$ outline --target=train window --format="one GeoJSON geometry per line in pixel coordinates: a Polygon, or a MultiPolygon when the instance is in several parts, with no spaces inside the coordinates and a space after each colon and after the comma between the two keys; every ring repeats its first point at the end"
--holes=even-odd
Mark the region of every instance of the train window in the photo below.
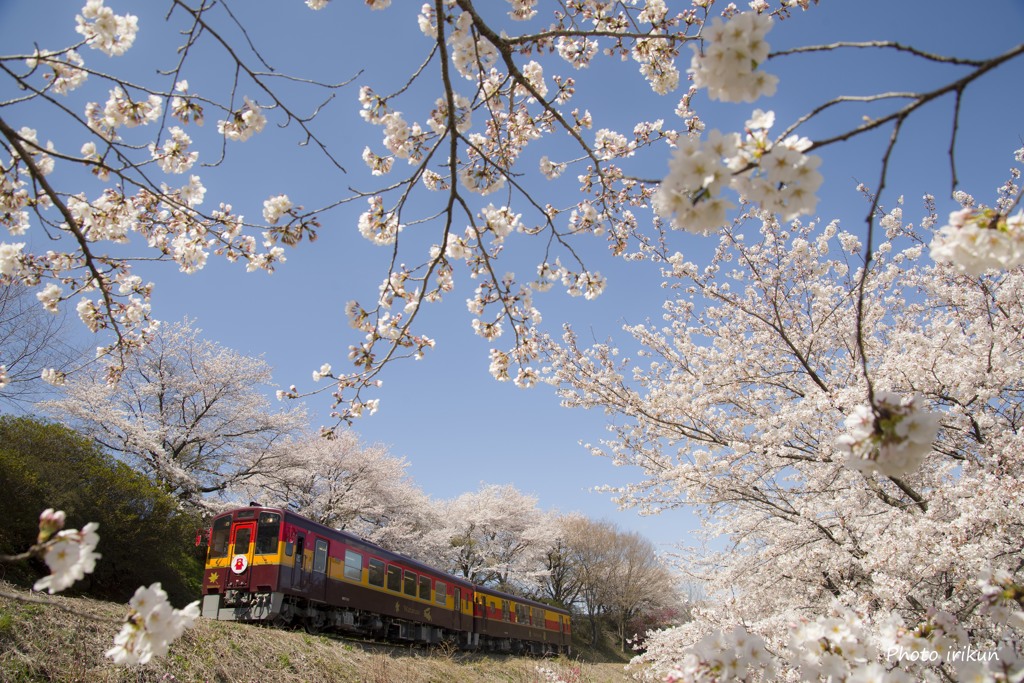
{"type": "Polygon", "coordinates": [[[247,554],[249,549],[252,529],[250,527],[236,528],[234,548],[234,555],[247,554]]]}
{"type": "Polygon", "coordinates": [[[456,611],[460,611],[462,603],[461,600],[461,588],[454,588],[454,607],[456,611]]]}
{"type": "Polygon", "coordinates": [[[417,594],[417,578],[416,574],[410,571],[406,570],[404,576],[404,591],[406,595],[415,597],[417,594]]]}
{"type": "Polygon", "coordinates": [[[510,621],[510,605],[508,600],[501,600],[502,616],[502,620],[507,622],[510,621]]]}
{"type": "Polygon", "coordinates": [[[389,565],[387,569],[387,589],[396,592],[401,592],[402,574],[402,568],[393,565],[389,565]]]}
{"type": "Polygon", "coordinates": [[[313,572],[325,573],[327,565],[328,543],[325,539],[317,539],[316,541],[313,568],[313,572]]]}
{"type": "Polygon", "coordinates": [[[280,532],[280,515],[273,513],[262,513],[259,519],[256,538],[255,551],[256,554],[274,554],[278,553],[280,532]]]}
{"type": "Polygon", "coordinates": [[[231,516],[225,516],[215,520],[213,524],[210,546],[209,558],[220,558],[227,557],[228,551],[231,520],[231,516]]]}
{"type": "Polygon", "coordinates": [[[419,597],[420,599],[429,601],[431,596],[431,579],[427,576],[419,576],[419,597]]]}
{"type": "Polygon", "coordinates": [[[385,583],[385,563],[382,561],[374,558],[370,558],[369,563],[368,580],[370,585],[381,587],[384,587],[385,583]]]}
{"type": "Polygon", "coordinates": [[[440,605],[446,605],[446,584],[439,581],[435,583],[435,602],[440,605]]]}
{"type": "Polygon", "coordinates": [[[344,572],[345,578],[355,581],[360,581],[362,578],[362,555],[349,549],[345,550],[345,565],[344,572]]]}

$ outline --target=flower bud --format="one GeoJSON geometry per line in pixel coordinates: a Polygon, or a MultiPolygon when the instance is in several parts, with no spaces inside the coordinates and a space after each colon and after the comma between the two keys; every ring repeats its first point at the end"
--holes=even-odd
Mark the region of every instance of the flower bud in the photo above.
{"type": "Polygon", "coordinates": [[[66,514],[64,511],[56,511],[50,507],[40,514],[38,543],[44,543],[57,532],[64,528],[66,514]]]}

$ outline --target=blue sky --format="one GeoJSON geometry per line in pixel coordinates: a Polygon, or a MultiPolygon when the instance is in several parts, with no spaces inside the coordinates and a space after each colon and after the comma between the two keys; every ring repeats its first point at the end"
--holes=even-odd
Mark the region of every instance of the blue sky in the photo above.
{"type": "MultiPolygon", "coordinates": [[[[423,361],[399,363],[384,375],[380,412],[354,426],[365,441],[389,444],[393,455],[407,457],[414,480],[433,498],[451,498],[486,483],[509,483],[538,497],[543,508],[582,512],[640,532],[661,546],[686,540],[695,523],[684,511],[647,518],[617,511],[606,496],[588,492],[593,485],[633,482],[640,474],[612,467],[608,461],[590,456],[577,442],[597,442],[604,434],[605,415],[561,409],[549,388],[524,391],[492,380],[487,372],[489,344],[473,334],[464,304],[474,285],[464,272],[456,272],[457,293],[426,311],[421,330],[439,342],[423,361]]],[[[338,89],[315,126],[349,173],[333,171],[294,128],[272,129],[281,119],[271,112],[267,130],[247,143],[229,145],[227,161],[219,168],[199,171],[208,190],[206,208],[229,200],[239,212],[258,220],[264,199],[281,192],[308,208],[329,205],[351,186],[365,190],[375,185],[358,156],[366,144],[381,153],[381,131],[358,118],[357,85],[368,84],[382,94],[398,88],[426,54],[430,44],[417,29],[412,0],[396,0],[390,10],[372,13],[359,3],[336,0],[320,13],[311,12],[299,1],[246,0],[231,5],[268,62],[279,72],[325,82],[346,81],[364,69],[354,85],[338,89]]],[[[319,241],[288,251],[288,261],[271,276],[213,260],[204,272],[186,278],[170,265],[145,267],[142,272],[158,284],[153,300],[155,316],[168,321],[192,316],[206,337],[247,354],[262,355],[274,368],[277,384],[309,387],[311,372],[325,362],[344,369],[348,345],[357,340],[343,313],[346,300],[372,301],[387,266],[388,252],[361,239],[355,223],[366,202],[358,201],[325,214],[319,241]]],[[[873,3],[826,1],[775,26],[768,37],[773,49],[846,40],[894,39],[942,54],[972,57],[995,56],[1024,37],[1024,1],[992,0],[971,7],[951,0],[907,0],[873,3]]],[[[776,110],[778,130],[828,96],[928,88],[962,73],[890,54],[883,61],[861,49],[834,53],[786,57],[767,65],[781,80],[777,95],[750,105],[713,105],[701,94],[692,103],[710,127],[738,131],[755,107],[776,110]]],[[[970,87],[963,111],[957,158],[962,188],[990,202],[1024,136],[1020,63],[1014,63],[970,87]]],[[[658,317],[662,296],[655,269],[607,260],[602,242],[589,244],[590,262],[610,278],[607,293],[595,302],[573,299],[556,290],[537,298],[548,329],[556,332],[564,319],[600,341],[610,336],[625,342],[620,325],[658,317]]],[[[910,121],[897,153],[884,205],[892,206],[898,193],[907,196],[907,216],[917,219],[920,195],[932,191],[948,211],[949,175],[946,153],[952,99],[947,97],[910,121]]],[[[591,109],[596,125],[628,133],[638,119],[671,118],[678,96],[656,97],[636,74],[636,64],[603,59],[581,73],[553,63],[545,69],[577,78],[579,107],[591,109]]],[[[868,207],[853,189],[859,181],[874,187],[888,130],[823,150],[825,183],[817,211],[823,219],[840,218],[848,230],[861,226],[868,207]]],[[[74,17],[82,2],[6,0],[0,3],[0,43],[5,54],[31,52],[33,43],[53,50],[75,42],[74,17]]],[[[115,12],[139,14],[140,38],[127,56],[114,61],[93,50],[82,51],[88,65],[152,83],[155,68],[172,66],[177,38],[162,22],[167,3],[107,0],[115,12]]],[[[193,55],[184,73],[193,90],[212,94],[228,85],[232,76],[214,46],[193,55]]],[[[42,112],[25,108],[3,113],[13,126],[30,125],[65,151],[78,151],[81,135],[42,112]]],[[[411,90],[412,101],[399,105],[409,120],[423,120],[439,90],[435,79],[411,90]]],[[[532,271],[543,245],[521,241],[511,245],[509,270],[532,271]]],[[[852,109],[801,131],[811,137],[856,125],[864,110],[852,109]]],[[[329,93],[324,90],[282,83],[291,100],[308,112],[329,93]]],[[[699,262],[713,246],[713,240],[678,234],[672,246],[699,262]]],[[[207,162],[217,153],[215,116],[201,130],[189,130],[207,162]]],[[[307,404],[314,427],[328,421],[328,398],[314,396],[307,404]]],[[[649,158],[643,174],[660,178],[667,169],[669,150],[649,158]]],[[[560,152],[558,143],[531,151],[529,159],[560,152]]],[[[507,5],[490,0],[479,4],[496,17],[507,5]]],[[[436,234],[423,228],[409,239],[437,242],[436,234]]],[[[89,98],[105,100],[106,85],[89,98]]],[[[83,97],[76,92],[69,101],[79,107],[83,97]]],[[[93,197],[99,186],[80,188],[93,197]]]]}

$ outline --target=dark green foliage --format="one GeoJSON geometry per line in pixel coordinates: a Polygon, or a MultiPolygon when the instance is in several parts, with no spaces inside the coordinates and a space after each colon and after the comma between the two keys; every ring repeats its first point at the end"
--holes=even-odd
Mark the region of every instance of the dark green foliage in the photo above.
{"type": "MultiPolygon", "coordinates": [[[[100,542],[97,549],[102,555],[94,573],[75,587],[106,599],[127,600],[138,586],[160,581],[175,605],[192,600],[199,594],[200,558],[194,546],[195,531],[204,525],[200,518],[180,512],[176,500],[159,490],[145,477],[100,450],[91,440],[63,426],[25,417],[0,416],[0,549],[0,553],[11,554],[26,551],[36,539],[39,512],[48,507],[66,511],[68,528],[80,528],[90,520],[99,523],[100,542]]],[[[6,565],[1,567],[7,580],[32,581],[46,571],[44,566],[6,565]]]]}

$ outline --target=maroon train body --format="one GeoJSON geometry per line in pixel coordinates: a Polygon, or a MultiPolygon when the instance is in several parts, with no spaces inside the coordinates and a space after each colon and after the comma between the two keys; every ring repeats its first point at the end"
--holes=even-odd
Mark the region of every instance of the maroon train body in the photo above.
{"type": "Polygon", "coordinates": [[[244,507],[216,517],[210,530],[210,543],[203,581],[202,616],[213,619],[302,625],[309,630],[331,629],[378,638],[421,643],[455,642],[460,648],[517,653],[549,654],[569,652],[572,625],[566,610],[477,585],[342,531],[335,530],[288,511],[276,508],[244,507]]]}

